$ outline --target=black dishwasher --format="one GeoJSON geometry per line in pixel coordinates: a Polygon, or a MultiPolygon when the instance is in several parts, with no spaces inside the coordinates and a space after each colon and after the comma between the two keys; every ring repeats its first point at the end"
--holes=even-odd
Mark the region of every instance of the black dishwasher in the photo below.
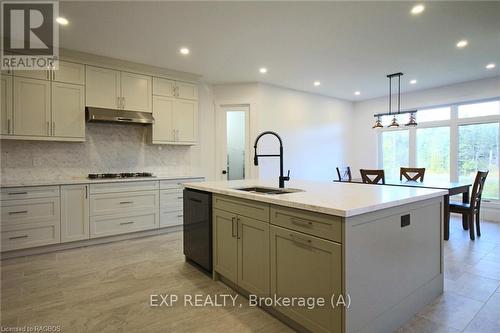
{"type": "Polygon", "coordinates": [[[208,272],[212,272],[212,194],[208,192],[199,191],[191,189],[184,189],[183,202],[184,217],[183,224],[183,244],[184,254],[187,259],[195,263],[208,272]]]}

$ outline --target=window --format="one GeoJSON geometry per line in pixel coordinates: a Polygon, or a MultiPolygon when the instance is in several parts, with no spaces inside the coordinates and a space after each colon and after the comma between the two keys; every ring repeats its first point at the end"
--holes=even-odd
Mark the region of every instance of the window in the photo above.
{"type": "MultiPolygon", "coordinates": [[[[483,199],[500,200],[499,156],[500,142],[500,98],[483,101],[469,102],[418,110],[417,115],[418,127],[408,128],[403,125],[408,122],[409,114],[398,115],[399,128],[391,129],[385,128],[381,129],[380,138],[380,168],[385,169],[387,179],[399,178],[399,168],[403,166],[426,168],[425,180],[432,181],[448,181],[473,183],[477,170],[489,170],[483,195],[483,199]]],[[[387,116],[382,118],[384,124],[388,125],[392,117],[387,116]]]]}
{"type": "Polygon", "coordinates": [[[499,123],[486,123],[484,124],[479,124],[463,125],[459,126],[459,150],[458,154],[459,174],[459,181],[474,181],[477,170],[489,170],[483,194],[483,198],[498,198],[499,194],[499,184],[498,179],[499,175],[498,162],[498,143],[499,123]]]}
{"type": "Polygon", "coordinates": [[[494,101],[492,102],[478,103],[462,105],[458,106],[458,117],[461,118],[479,117],[483,116],[498,115],[500,114],[500,101],[494,101]]]}
{"type": "Polygon", "coordinates": [[[450,127],[436,127],[434,128],[417,128],[416,135],[416,147],[417,167],[426,167],[425,179],[450,179],[450,127]]]}
{"type": "Polygon", "coordinates": [[[385,171],[385,178],[394,179],[399,177],[399,170],[401,166],[409,166],[408,162],[409,152],[408,153],[409,134],[408,130],[400,130],[396,131],[386,131],[382,133],[383,157],[383,167],[385,171]]]}
{"type": "Polygon", "coordinates": [[[450,118],[450,114],[451,108],[449,107],[444,107],[440,108],[428,109],[423,110],[419,110],[416,115],[416,119],[418,123],[420,123],[434,121],[449,120],[450,118]]]}

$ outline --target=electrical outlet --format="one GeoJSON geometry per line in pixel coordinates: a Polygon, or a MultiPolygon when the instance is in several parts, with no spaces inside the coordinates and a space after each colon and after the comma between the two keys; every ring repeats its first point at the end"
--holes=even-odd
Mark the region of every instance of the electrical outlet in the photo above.
{"type": "Polygon", "coordinates": [[[42,163],[42,159],[39,157],[33,157],[32,162],[33,166],[38,167],[39,165],[40,167],[42,163]]]}

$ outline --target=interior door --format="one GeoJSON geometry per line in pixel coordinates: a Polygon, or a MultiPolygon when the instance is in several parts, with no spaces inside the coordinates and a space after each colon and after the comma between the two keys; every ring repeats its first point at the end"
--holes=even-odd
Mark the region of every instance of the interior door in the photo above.
{"type": "Polygon", "coordinates": [[[37,136],[50,136],[51,130],[51,106],[50,81],[26,78],[22,77],[14,77],[14,108],[13,114],[14,134],[18,135],[37,136]]]}
{"type": "Polygon", "coordinates": [[[118,100],[120,96],[120,72],[115,70],[90,66],[86,66],[86,106],[101,107],[99,108],[118,109],[120,104],[118,100]]]}
{"type": "Polygon", "coordinates": [[[52,116],[53,136],[66,137],[85,138],[85,118],[84,95],[84,86],[57,82],[52,82],[52,116]]]}
{"type": "Polygon", "coordinates": [[[127,110],[143,112],[152,112],[152,77],[135,73],[121,72],[121,95],[123,98],[123,108],[127,110]]]}
{"type": "Polygon", "coordinates": [[[223,105],[217,110],[216,117],[216,150],[218,174],[219,179],[224,180],[233,180],[244,179],[249,177],[248,171],[250,167],[250,154],[249,115],[250,109],[249,105],[223,105]]]}

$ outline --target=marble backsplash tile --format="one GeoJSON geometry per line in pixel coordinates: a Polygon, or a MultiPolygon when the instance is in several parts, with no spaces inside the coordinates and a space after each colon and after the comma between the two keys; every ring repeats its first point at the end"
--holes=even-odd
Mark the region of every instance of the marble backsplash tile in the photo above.
{"type": "Polygon", "coordinates": [[[1,178],[2,184],[19,180],[60,179],[77,178],[86,176],[89,172],[111,172],[146,171],[164,175],[195,175],[197,171],[198,160],[197,147],[181,146],[155,145],[147,144],[148,129],[146,126],[118,124],[87,124],[86,142],[82,143],[35,141],[7,140],[1,140],[1,178]]]}

